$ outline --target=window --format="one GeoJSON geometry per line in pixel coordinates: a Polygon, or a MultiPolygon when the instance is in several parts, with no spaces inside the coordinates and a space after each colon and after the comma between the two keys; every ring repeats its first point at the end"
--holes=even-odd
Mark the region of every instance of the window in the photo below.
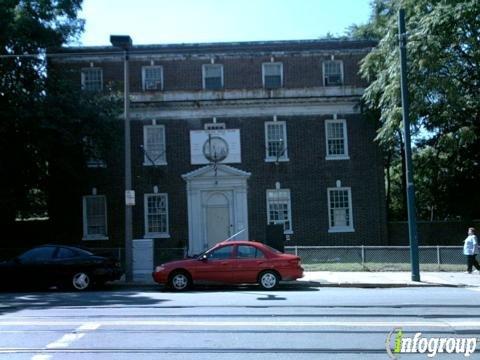
{"type": "Polygon", "coordinates": [[[64,259],[73,258],[79,256],[79,254],[75,251],[71,249],[62,247],[59,247],[56,255],[56,259],[64,259]]]}
{"type": "Polygon", "coordinates": [[[226,246],[216,249],[212,251],[207,254],[207,258],[211,260],[223,260],[231,258],[233,247],[233,246],[229,245],[231,246],[226,246]]]}
{"type": "Polygon", "coordinates": [[[337,61],[331,60],[333,61],[325,61],[323,64],[324,86],[334,86],[343,84],[343,65],[342,61],[336,60],[337,61]]]}
{"type": "Polygon", "coordinates": [[[290,189],[278,189],[274,190],[267,190],[267,224],[283,224],[285,233],[292,233],[291,210],[290,189]]]}
{"type": "Polygon", "coordinates": [[[143,90],[146,91],[163,90],[163,66],[143,66],[142,69],[142,78],[143,90]]]}
{"type": "Polygon", "coordinates": [[[107,225],[106,202],[106,197],[99,195],[92,195],[88,196],[83,196],[83,217],[84,239],[85,240],[107,239],[107,225]]]}
{"type": "Polygon", "coordinates": [[[265,63],[262,65],[263,81],[263,86],[267,89],[280,88],[283,84],[283,63],[265,63]]]}
{"type": "Polygon", "coordinates": [[[215,90],[223,88],[224,84],[223,79],[223,65],[217,64],[211,64],[207,65],[203,65],[203,88],[209,90],[215,90]]]}
{"type": "Polygon", "coordinates": [[[88,91],[98,91],[102,90],[103,86],[103,74],[102,69],[98,68],[86,68],[81,70],[81,81],[82,89],[88,91]]]}
{"type": "Polygon", "coordinates": [[[266,149],[266,161],[288,161],[287,147],[287,143],[286,124],[284,121],[274,121],[265,123],[266,149]]]}
{"type": "Polygon", "coordinates": [[[204,127],[206,131],[207,130],[222,130],[226,129],[226,127],[225,123],[205,123],[204,127]]]}
{"type": "Polygon", "coordinates": [[[352,210],[351,189],[343,187],[345,188],[328,188],[328,201],[329,223],[329,232],[349,232],[354,231],[353,226],[352,210]]]}
{"type": "Polygon", "coordinates": [[[21,263],[30,263],[43,261],[52,260],[56,248],[52,246],[43,246],[41,247],[35,248],[28,251],[19,256],[19,259],[21,263]]]}
{"type": "Polygon", "coordinates": [[[237,258],[240,259],[250,259],[261,258],[265,258],[265,256],[262,251],[253,246],[240,245],[237,249],[237,258]]]}
{"type": "Polygon", "coordinates": [[[166,156],[165,133],[165,127],[162,125],[149,125],[144,127],[144,143],[143,147],[144,155],[144,166],[161,165],[166,165],[166,156]]]}
{"type": "Polygon", "coordinates": [[[348,150],[347,131],[346,120],[328,120],[325,122],[326,144],[326,159],[329,160],[349,159],[348,150]]]}
{"type": "Polygon", "coordinates": [[[145,237],[169,237],[168,214],[168,198],[167,194],[163,193],[164,194],[145,194],[145,237]]]}
{"type": "Polygon", "coordinates": [[[102,168],[106,167],[106,162],[102,158],[101,152],[98,146],[91,137],[84,137],[83,141],[84,145],[84,151],[87,159],[86,162],[87,167],[92,168],[102,168]]]}

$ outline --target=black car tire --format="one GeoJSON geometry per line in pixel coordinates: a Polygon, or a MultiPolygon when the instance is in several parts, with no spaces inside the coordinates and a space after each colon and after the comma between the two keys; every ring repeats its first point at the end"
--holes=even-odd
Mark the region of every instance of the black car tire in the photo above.
{"type": "Polygon", "coordinates": [[[258,278],[258,282],[263,289],[266,290],[272,290],[278,287],[280,278],[278,274],[274,271],[270,270],[267,270],[260,273],[258,278]]]}
{"type": "Polygon", "coordinates": [[[168,287],[173,290],[176,291],[183,291],[187,290],[191,287],[192,283],[192,281],[190,275],[185,271],[175,271],[170,275],[168,283],[168,287]]]}
{"type": "Polygon", "coordinates": [[[92,283],[92,280],[89,274],[85,272],[81,271],[74,273],[71,278],[71,284],[74,290],[80,291],[84,291],[91,287],[92,283]]]}

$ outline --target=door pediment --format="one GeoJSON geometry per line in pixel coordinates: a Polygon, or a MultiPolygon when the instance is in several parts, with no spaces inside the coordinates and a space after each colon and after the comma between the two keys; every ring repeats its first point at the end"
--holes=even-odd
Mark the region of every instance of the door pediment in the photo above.
{"type": "Polygon", "coordinates": [[[216,165],[216,171],[213,165],[209,165],[205,166],[183,175],[181,176],[185,181],[190,182],[196,180],[208,179],[213,178],[235,178],[248,179],[251,175],[251,173],[223,164],[216,165]]]}

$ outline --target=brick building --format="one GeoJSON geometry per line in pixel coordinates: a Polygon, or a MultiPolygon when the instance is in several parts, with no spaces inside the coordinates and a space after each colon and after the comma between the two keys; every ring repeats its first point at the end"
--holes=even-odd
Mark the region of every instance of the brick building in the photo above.
{"type": "MultiPolygon", "coordinates": [[[[375,143],[375,124],[363,116],[360,100],[366,84],[358,75],[359,62],[375,44],[367,41],[310,40],[293,41],[134,46],[130,58],[130,72],[133,188],[136,193],[136,204],[133,209],[134,239],[151,239],[155,249],[185,247],[191,255],[243,229],[238,237],[265,241],[268,224],[282,224],[288,245],[374,245],[386,243],[386,217],[382,157],[375,143]]],[[[89,247],[122,247],[124,222],[123,151],[113,157],[90,162],[89,185],[73,207],[74,214],[83,220],[83,232],[77,235],[89,247]]],[[[62,50],[65,56],[52,58],[51,69],[58,66],[72,70],[75,81],[87,91],[103,91],[111,85],[123,86],[123,57],[112,47],[76,47],[62,50]]]]}

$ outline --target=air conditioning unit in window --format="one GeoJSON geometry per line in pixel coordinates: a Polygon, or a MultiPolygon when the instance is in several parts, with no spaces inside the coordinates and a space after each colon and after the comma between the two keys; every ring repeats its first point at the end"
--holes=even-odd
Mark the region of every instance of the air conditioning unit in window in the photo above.
{"type": "Polygon", "coordinates": [[[161,81],[157,80],[155,81],[146,81],[145,84],[145,89],[148,90],[161,90],[162,86],[162,85],[161,81]]]}
{"type": "Polygon", "coordinates": [[[342,83],[341,75],[339,74],[337,75],[329,75],[325,77],[325,84],[326,86],[333,85],[341,85],[342,83]]]}

